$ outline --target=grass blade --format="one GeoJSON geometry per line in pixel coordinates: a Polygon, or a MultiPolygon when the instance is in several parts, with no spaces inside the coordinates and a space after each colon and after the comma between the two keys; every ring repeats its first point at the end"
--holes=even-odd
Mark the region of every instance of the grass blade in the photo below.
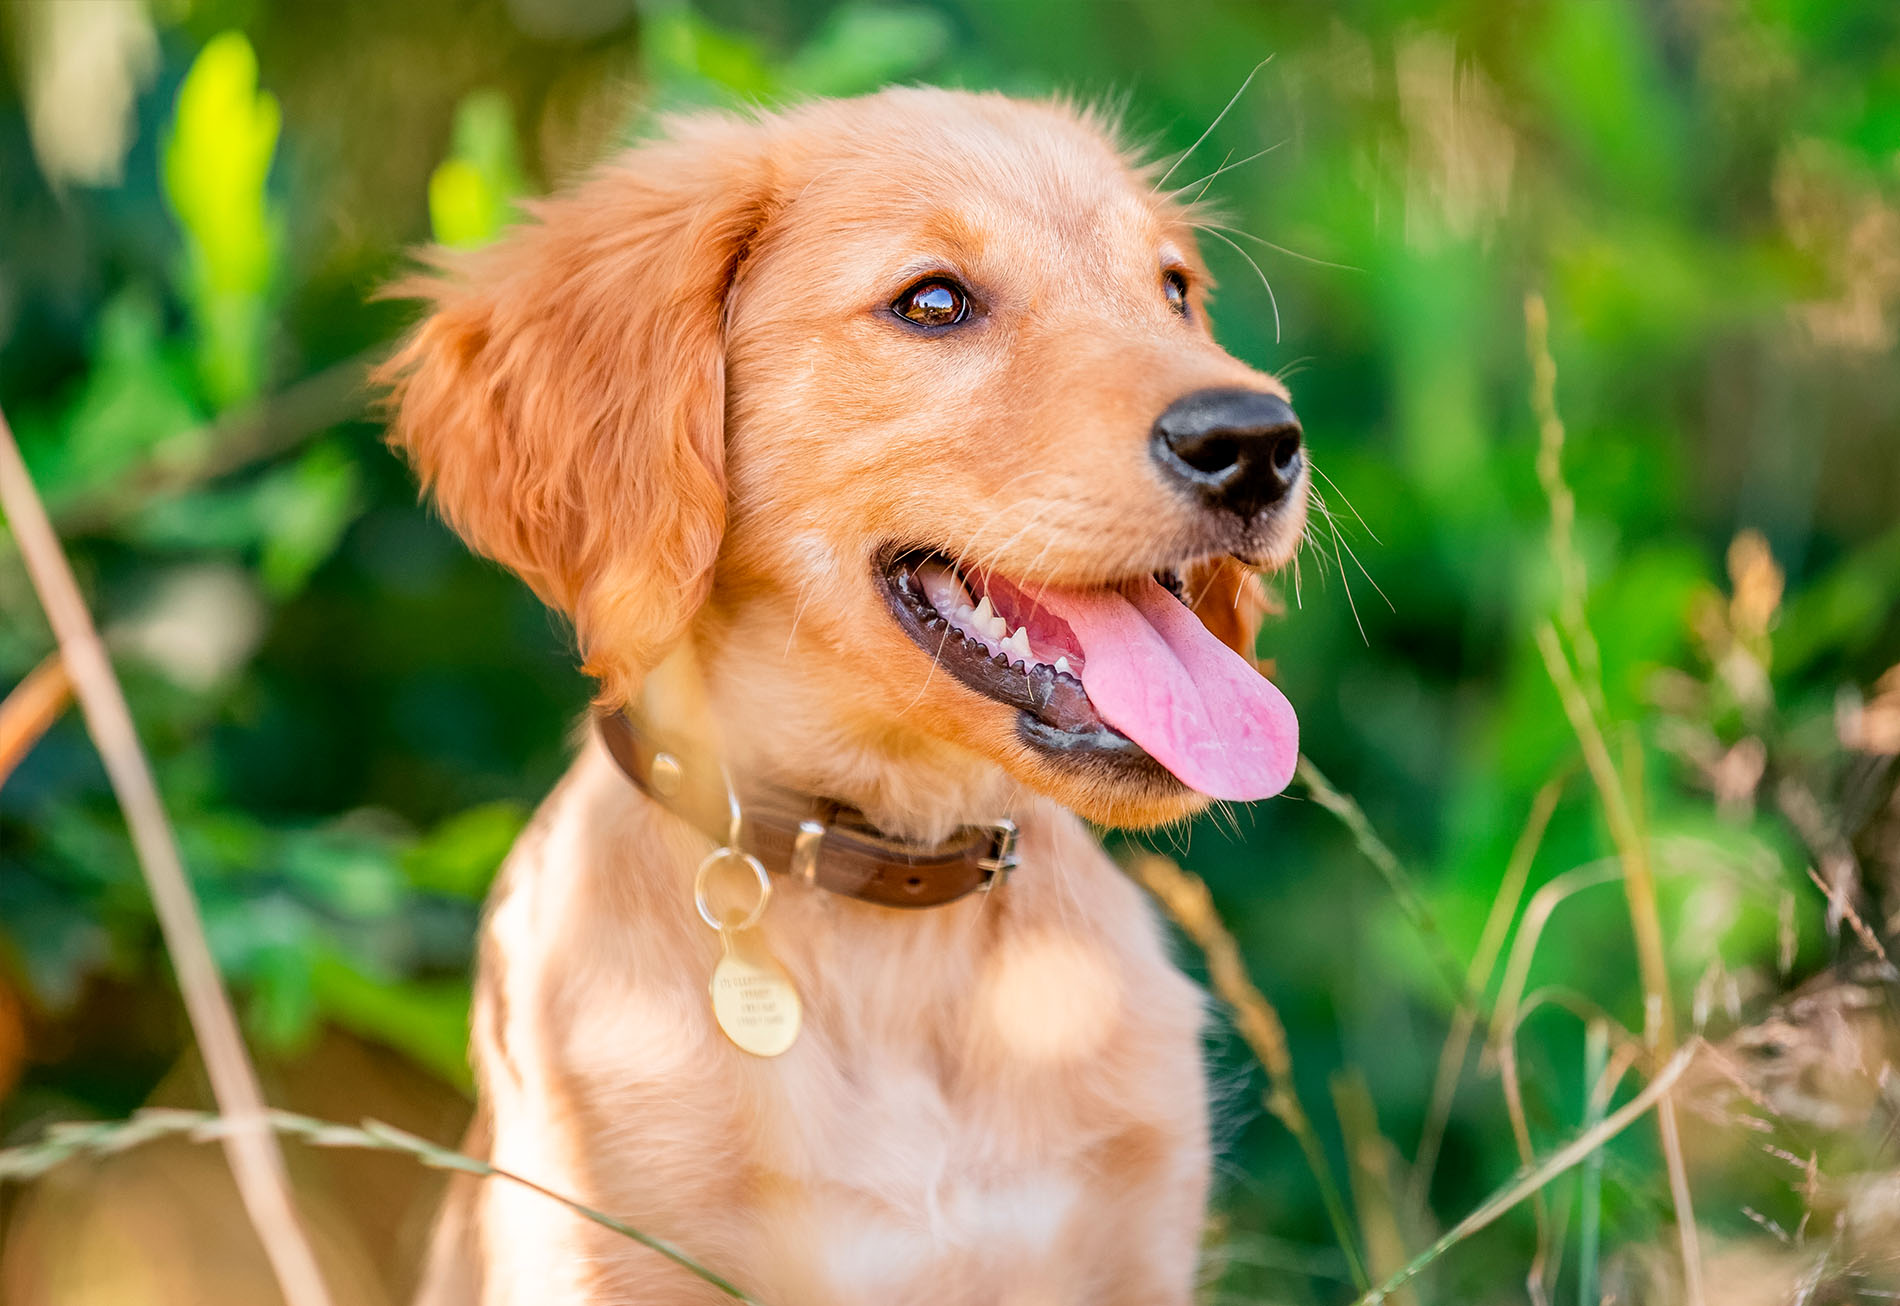
{"type": "Polygon", "coordinates": [[[1540,1162],[1521,1169],[1472,1212],[1399,1271],[1357,1299],[1354,1306],[1382,1306],[1392,1295],[1453,1247],[1492,1224],[1510,1210],[1597,1151],[1664,1100],[1702,1045],[1699,1040],[1691,1040],[1664,1066],[1659,1074],[1631,1101],[1540,1162]]]}

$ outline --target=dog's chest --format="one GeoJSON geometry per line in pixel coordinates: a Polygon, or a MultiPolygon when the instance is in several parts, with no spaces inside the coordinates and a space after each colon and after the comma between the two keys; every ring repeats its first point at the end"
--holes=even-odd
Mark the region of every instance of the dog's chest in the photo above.
{"type": "Polygon", "coordinates": [[[1096,1130],[1083,1120],[1064,1119],[1053,1095],[1033,1106],[951,1077],[934,1058],[909,1058],[887,1045],[875,1059],[853,1058],[853,1065],[786,1067],[775,1108],[785,1116],[767,1131],[775,1145],[760,1159],[784,1176],[783,1200],[762,1202],[755,1211],[767,1257],[798,1260],[823,1301],[908,1301],[924,1284],[1005,1282],[1052,1269],[1086,1199],[1085,1162],[1096,1130]]]}
{"type": "Polygon", "coordinates": [[[1067,931],[1032,931],[970,954],[968,970],[956,966],[950,948],[931,953],[948,974],[910,975],[900,961],[881,967],[860,957],[857,975],[834,954],[810,986],[812,1023],[799,1047],[754,1077],[762,1165],[784,1179],[783,1200],[763,1202],[756,1213],[773,1254],[799,1258],[832,1300],[905,1300],[920,1283],[992,1284],[981,1300],[997,1300],[1001,1287],[1073,1270],[1076,1245],[1087,1238],[1087,1211],[1102,1201],[1102,1152],[1130,1123],[1130,1097],[1116,1056],[1129,1025],[1141,1023],[1128,978],[1107,944],[1067,931]]]}

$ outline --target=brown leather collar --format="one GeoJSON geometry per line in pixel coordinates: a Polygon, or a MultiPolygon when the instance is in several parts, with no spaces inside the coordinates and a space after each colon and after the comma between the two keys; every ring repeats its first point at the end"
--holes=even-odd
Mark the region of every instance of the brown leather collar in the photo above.
{"type": "MultiPolygon", "coordinates": [[[[888,907],[919,908],[946,904],[1001,884],[1016,865],[1016,824],[1006,819],[979,826],[965,826],[939,845],[917,845],[896,840],[879,832],[857,809],[824,799],[776,791],[744,796],[739,842],[772,873],[787,875],[840,895],[888,907]]],[[[626,714],[595,713],[595,725],[612,757],[635,786],[719,844],[726,844],[730,827],[729,799],[716,763],[694,759],[684,748],[664,748],[647,738],[626,714]]]]}

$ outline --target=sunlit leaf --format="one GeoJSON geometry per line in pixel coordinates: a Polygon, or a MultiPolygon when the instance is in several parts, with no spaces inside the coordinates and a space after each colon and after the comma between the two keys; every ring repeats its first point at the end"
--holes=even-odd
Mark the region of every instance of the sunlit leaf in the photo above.
{"type": "Polygon", "coordinates": [[[256,394],[262,382],[267,338],[267,304],[279,243],[279,222],[267,194],[267,181],[279,134],[280,112],[275,98],[258,90],[257,65],[251,46],[242,34],[231,30],[210,40],[199,54],[181,85],[163,153],[163,191],[186,239],[185,295],[197,333],[199,372],[208,397],[221,409],[256,394]]]}
{"type": "Polygon", "coordinates": [[[440,244],[458,248],[476,247],[493,239],[516,214],[513,201],[527,188],[520,164],[512,110],[506,97],[492,90],[469,94],[457,108],[451,155],[430,175],[429,208],[433,234],[440,244]]]}
{"type": "Polygon", "coordinates": [[[662,105],[720,101],[734,96],[766,97],[776,92],[778,83],[758,43],[718,28],[700,17],[687,4],[676,1],[655,6],[642,22],[642,60],[662,105]]]}

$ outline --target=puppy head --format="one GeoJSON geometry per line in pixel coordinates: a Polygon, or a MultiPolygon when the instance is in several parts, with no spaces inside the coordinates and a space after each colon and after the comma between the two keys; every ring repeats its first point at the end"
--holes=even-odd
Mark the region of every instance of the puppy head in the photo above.
{"type": "Polygon", "coordinates": [[[1104,822],[1143,823],[1179,817],[1214,797],[1258,797],[1284,784],[1297,746],[1286,702],[1246,662],[1264,602],[1254,571],[1288,559],[1304,528],[1307,468],[1285,391],[1216,347],[1205,322],[1206,278],[1188,216],[1086,116],[1063,107],[941,91],[901,90],[760,119],[690,118],[535,212],[537,222],[414,288],[434,309],[391,367],[394,441],[408,451],[453,526],[573,618],[588,671],[617,706],[689,631],[731,750],[785,782],[829,792],[917,830],[971,817],[956,807],[1004,774],[1104,822]]]}

